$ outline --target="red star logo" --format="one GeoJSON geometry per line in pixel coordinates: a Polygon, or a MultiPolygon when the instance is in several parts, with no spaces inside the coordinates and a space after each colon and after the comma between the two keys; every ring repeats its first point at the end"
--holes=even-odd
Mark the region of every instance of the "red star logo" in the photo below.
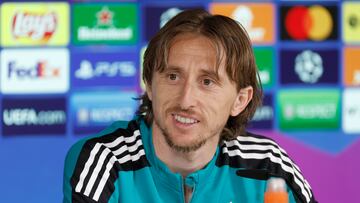
{"type": "Polygon", "coordinates": [[[106,7],[103,7],[99,12],[98,11],[96,15],[98,20],[98,25],[110,25],[112,24],[113,12],[111,12],[108,8],[108,7],[104,6],[106,7]]]}

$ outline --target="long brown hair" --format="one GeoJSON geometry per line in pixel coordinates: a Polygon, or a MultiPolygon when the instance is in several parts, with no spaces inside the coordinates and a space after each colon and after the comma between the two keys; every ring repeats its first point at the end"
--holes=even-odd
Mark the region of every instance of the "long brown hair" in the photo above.
{"type": "MultiPolygon", "coordinates": [[[[170,47],[176,36],[187,33],[193,33],[205,36],[213,42],[216,48],[217,54],[217,64],[220,64],[221,60],[225,60],[225,65],[227,74],[231,81],[235,82],[238,91],[248,86],[252,86],[253,90],[253,98],[245,109],[239,115],[234,117],[230,116],[221,134],[221,138],[227,140],[244,133],[247,124],[254,114],[257,107],[261,105],[262,97],[262,90],[253,52],[250,40],[244,28],[239,23],[228,17],[220,15],[211,15],[206,10],[199,9],[185,11],[172,18],[150,41],[144,55],[143,70],[143,79],[147,85],[151,85],[154,71],[162,72],[167,66],[167,60],[170,47]]],[[[147,124],[151,125],[154,117],[152,107],[152,103],[145,92],[140,98],[141,103],[137,113],[144,116],[147,124]]]]}

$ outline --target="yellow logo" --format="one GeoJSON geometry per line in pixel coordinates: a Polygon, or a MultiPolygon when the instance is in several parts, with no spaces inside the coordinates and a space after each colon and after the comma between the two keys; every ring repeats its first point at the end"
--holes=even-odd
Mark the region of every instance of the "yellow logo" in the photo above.
{"type": "Polygon", "coordinates": [[[350,43],[354,42],[359,43],[360,41],[360,4],[359,2],[355,3],[351,2],[347,2],[343,4],[343,16],[342,20],[343,28],[343,36],[344,40],[346,43],[350,43]]]}
{"type": "Polygon", "coordinates": [[[4,3],[1,8],[1,31],[2,29],[1,42],[2,46],[26,46],[49,45],[67,45],[69,38],[69,7],[67,3],[4,3]]]}

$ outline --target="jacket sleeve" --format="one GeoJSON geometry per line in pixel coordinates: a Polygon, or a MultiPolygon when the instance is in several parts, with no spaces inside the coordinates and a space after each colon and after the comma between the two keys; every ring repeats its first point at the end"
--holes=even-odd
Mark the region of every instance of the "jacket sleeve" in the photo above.
{"type": "Polygon", "coordinates": [[[91,203],[96,201],[94,201],[81,193],[76,193],[71,183],[71,181],[76,165],[80,152],[83,146],[85,141],[81,140],[72,146],[68,152],[66,157],[65,160],[64,172],[63,177],[63,203],[74,203],[87,202],[91,203]]]}
{"type": "Polygon", "coordinates": [[[71,147],[66,157],[65,162],[63,185],[63,203],[113,203],[118,202],[118,195],[116,187],[113,180],[117,180],[117,172],[113,167],[109,167],[110,163],[115,163],[115,157],[110,153],[106,153],[107,149],[102,145],[98,143],[95,144],[90,140],[86,141],[87,142],[80,141],[71,147]],[[100,157],[104,154],[109,154],[103,159],[100,157]]]}
{"type": "MultiPolygon", "coordinates": [[[[108,165],[102,164],[99,160],[99,154],[107,150],[102,144],[98,142],[98,138],[102,136],[111,133],[119,127],[118,123],[113,125],[96,135],[91,137],[87,137],[75,143],[69,150],[65,159],[63,179],[63,203],[96,203],[106,203],[117,202],[118,197],[115,191],[115,186],[113,182],[105,181],[105,184],[100,188],[103,190],[97,190],[100,184],[99,181],[103,175],[109,173],[109,177],[113,177],[115,173],[110,167],[108,171],[106,171],[108,165]],[[90,188],[87,183],[90,182],[90,178],[96,179],[90,188]],[[96,164],[102,166],[97,169],[93,169],[96,164]],[[95,149],[98,149],[97,153],[95,149]]],[[[114,159],[109,152],[103,163],[111,161],[114,159]]]]}

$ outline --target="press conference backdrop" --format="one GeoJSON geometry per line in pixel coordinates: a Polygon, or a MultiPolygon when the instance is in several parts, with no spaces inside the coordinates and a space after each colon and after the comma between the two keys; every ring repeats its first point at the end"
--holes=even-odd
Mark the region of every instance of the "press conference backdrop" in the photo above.
{"type": "Polygon", "coordinates": [[[149,40],[170,18],[183,10],[193,8],[203,8],[214,14],[226,15],[242,23],[253,42],[256,59],[265,93],[264,104],[256,113],[249,127],[255,131],[276,139],[298,164],[309,181],[318,200],[325,203],[359,202],[360,162],[358,156],[360,152],[360,2],[350,1],[250,1],[246,2],[208,1],[74,1],[70,2],[50,1],[26,2],[14,1],[1,3],[0,18],[0,107],[1,111],[0,140],[0,202],[8,203],[17,202],[50,203],[61,202],[63,161],[69,147],[77,140],[100,131],[114,121],[131,119],[139,103],[134,99],[144,90],[140,79],[142,55],[149,40]]]}

